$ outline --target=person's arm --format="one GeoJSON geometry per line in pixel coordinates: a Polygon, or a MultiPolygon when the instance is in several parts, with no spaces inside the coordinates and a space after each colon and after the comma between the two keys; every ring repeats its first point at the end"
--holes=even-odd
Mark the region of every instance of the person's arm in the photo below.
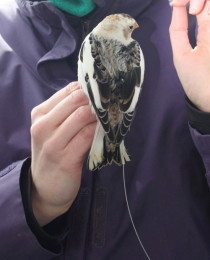
{"type": "Polygon", "coordinates": [[[210,113],[208,112],[204,112],[200,110],[187,98],[186,99],[187,107],[189,122],[189,126],[192,138],[203,160],[205,166],[206,172],[206,178],[209,186],[210,188],[210,153],[209,149],[210,145],[210,113]]]}
{"type": "Polygon", "coordinates": [[[20,187],[23,205],[26,221],[29,227],[41,245],[46,249],[58,254],[62,252],[63,244],[65,238],[68,233],[71,223],[70,221],[71,217],[71,212],[68,212],[57,218],[42,228],[37,221],[34,215],[31,200],[31,190],[32,186],[31,179],[31,158],[28,158],[24,163],[21,169],[20,178],[20,187]]]}
{"type": "Polygon", "coordinates": [[[175,67],[187,97],[187,103],[189,118],[189,127],[194,142],[203,160],[206,170],[206,176],[210,187],[210,72],[210,33],[209,29],[210,25],[210,2],[203,0],[198,1],[192,0],[172,0],[173,11],[170,29],[170,33],[175,67]],[[198,24],[197,45],[194,49],[190,46],[188,35],[188,22],[186,4],[190,3],[190,7],[189,9],[190,13],[196,15],[198,24]]]}
{"type": "Polygon", "coordinates": [[[26,220],[23,206],[22,202],[22,198],[20,188],[20,175],[21,171],[24,166],[25,162],[21,161],[8,166],[7,168],[0,172],[0,209],[1,207],[0,216],[0,232],[1,236],[0,251],[0,255],[2,260],[15,259],[25,259],[38,260],[36,259],[44,260],[51,259],[59,255],[62,251],[62,242],[57,252],[53,252],[45,249],[38,241],[36,237],[29,227],[26,220]]]}
{"type": "Polygon", "coordinates": [[[32,143],[32,165],[30,159],[13,164],[0,173],[0,194],[4,194],[0,198],[0,232],[1,236],[0,251],[1,255],[8,259],[19,259],[44,260],[51,259],[63,252],[63,242],[68,231],[69,224],[66,217],[71,218],[70,214],[71,206],[77,195],[80,186],[81,174],[85,155],[90,148],[93,139],[95,128],[95,117],[92,112],[86,96],[78,83],[72,83],[65,88],[59,91],[49,99],[34,109],[32,113],[32,125],[31,129],[32,143]]]}

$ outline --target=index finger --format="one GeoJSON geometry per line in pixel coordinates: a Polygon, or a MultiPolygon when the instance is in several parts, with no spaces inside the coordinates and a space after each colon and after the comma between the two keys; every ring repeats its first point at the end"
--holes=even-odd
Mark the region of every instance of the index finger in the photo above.
{"type": "Polygon", "coordinates": [[[79,82],[72,82],[62,89],[58,91],[48,99],[41,104],[39,106],[39,111],[43,113],[41,114],[46,114],[50,111],[59,103],[65,98],[68,96],[73,92],[78,89],[82,87],[81,86],[79,82]]]}
{"type": "Polygon", "coordinates": [[[188,34],[188,20],[186,8],[185,6],[177,7],[174,6],[173,9],[172,18],[170,28],[170,36],[173,53],[174,61],[179,57],[181,57],[188,53],[192,50],[192,48],[189,41],[188,34]]]}
{"type": "Polygon", "coordinates": [[[195,15],[199,14],[203,9],[205,5],[206,1],[207,0],[173,0],[170,4],[175,7],[183,7],[190,3],[190,6],[189,13],[195,15]]]}

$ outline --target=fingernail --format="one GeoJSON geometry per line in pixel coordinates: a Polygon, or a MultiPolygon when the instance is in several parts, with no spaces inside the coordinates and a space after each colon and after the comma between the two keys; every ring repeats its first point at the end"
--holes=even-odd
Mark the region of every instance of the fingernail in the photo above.
{"type": "Polygon", "coordinates": [[[197,5],[196,7],[196,2],[192,2],[189,7],[189,13],[192,14],[196,14],[198,7],[197,5]]]}
{"type": "Polygon", "coordinates": [[[197,11],[193,8],[195,7],[190,6],[189,11],[190,14],[195,14],[196,12],[197,11]]]}
{"type": "Polygon", "coordinates": [[[169,0],[169,5],[173,7],[176,6],[180,6],[180,2],[176,0],[169,0]]]}
{"type": "Polygon", "coordinates": [[[173,2],[175,2],[173,0],[169,0],[169,5],[172,6],[173,6],[173,2]]]}

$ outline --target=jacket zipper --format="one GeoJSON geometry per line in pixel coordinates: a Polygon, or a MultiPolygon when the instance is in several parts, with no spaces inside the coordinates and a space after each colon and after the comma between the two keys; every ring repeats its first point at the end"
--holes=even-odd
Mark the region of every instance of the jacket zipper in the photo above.
{"type": "Polygon", "coordinates": [[[82,24],[82,42],[88,34],[90,30],[90,20],[84,20],[82,24]]]}

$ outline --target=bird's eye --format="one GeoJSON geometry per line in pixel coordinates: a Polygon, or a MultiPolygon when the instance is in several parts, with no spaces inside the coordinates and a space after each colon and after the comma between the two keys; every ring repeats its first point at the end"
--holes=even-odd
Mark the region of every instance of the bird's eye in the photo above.
{"type": "Polygon", "coordinates": [[[133,26],[129,26],[130,29],[133,29],[133,26]]]}

